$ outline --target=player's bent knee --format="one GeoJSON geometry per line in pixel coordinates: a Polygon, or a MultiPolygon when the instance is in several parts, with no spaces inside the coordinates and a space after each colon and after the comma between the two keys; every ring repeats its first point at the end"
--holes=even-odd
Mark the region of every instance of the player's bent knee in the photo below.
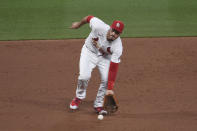
{"type": "Polygon", "coordinates": [[[78,86],[83,87],[87,87],[88,86],[88,82],[90,78],[90,77],[85,76],[87,77],[85,77],[80,75],[78,79],[78,86]]]}
{"type": "Polygon", "coordinates": [[[78,87],[79,87],[82,88],[80,87],[86,88],[88,85],[88,80],[80,80],[79,78],[78,83],[78,87]]]}

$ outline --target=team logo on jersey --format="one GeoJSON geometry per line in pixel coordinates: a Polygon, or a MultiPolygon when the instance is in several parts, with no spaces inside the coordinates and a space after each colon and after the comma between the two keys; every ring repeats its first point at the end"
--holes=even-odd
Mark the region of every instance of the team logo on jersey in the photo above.
{"type": "Polygon", "coordinates": [[[117,23],[116,26],[117,27],[119,28],[120,27],[120,23],[117,23]]]}

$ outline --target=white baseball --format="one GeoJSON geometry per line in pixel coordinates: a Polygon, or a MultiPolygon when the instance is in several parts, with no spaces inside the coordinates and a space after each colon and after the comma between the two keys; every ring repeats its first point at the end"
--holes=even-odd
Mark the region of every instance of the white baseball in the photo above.
{"type": "Polygon", "coordinates": [[[104,116],[100,114],[99,116],[98,114],[98,120],[103,120],[104,116]]]}

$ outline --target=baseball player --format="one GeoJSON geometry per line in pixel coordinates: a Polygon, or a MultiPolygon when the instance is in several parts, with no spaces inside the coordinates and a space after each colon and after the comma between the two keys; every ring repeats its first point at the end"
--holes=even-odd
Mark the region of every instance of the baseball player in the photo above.
{"type": "Polygon", "coordinates": [[[112,25],[110,26],[105,23],[100,19],[96,17],[92,16],[86,16],[79,22],[73,22],[71,28],[72,29],[76,29],[80,28],[80,27],[88,22],[91,29],[91,31],[89,35],[86,39],[81,51],[79,66],[80,69],[78,78],[78,82],[76,92],[76,97],[71,101],[70,105],[70,109],[75,110],[79,108],[79,105],[82,100],[86,97],[86,90],[88,86],[88,82],[91,77],[91,72],[96,66],[99,70],[101,77],[101,82],[96,98],[94,102],[94,108],[98,114],[107,114],[107,113],[103,108],[103,103],[105,94],[113,94],[113,89],[118,69],[118,66],[120,62],[120,58],[123,50],[122,43],[120,36],[124,28],[124,26],[123,22],[117,20],[113,21],[112,25]]]}

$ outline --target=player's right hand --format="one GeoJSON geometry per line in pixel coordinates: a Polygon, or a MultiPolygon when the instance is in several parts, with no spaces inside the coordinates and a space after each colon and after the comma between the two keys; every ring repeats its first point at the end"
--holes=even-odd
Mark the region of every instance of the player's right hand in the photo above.
{"type": "Polygon", "coordinates": [[[80,22],[73,22],[70,28],[72,29],[76,29],[80,27],[80,22]]]}
{"type": "Polygon", "coordinates": [[[92,38],[92,43],[98,50],[100,47],[100,46],[98,42],[98,38],[92,38]]]}

